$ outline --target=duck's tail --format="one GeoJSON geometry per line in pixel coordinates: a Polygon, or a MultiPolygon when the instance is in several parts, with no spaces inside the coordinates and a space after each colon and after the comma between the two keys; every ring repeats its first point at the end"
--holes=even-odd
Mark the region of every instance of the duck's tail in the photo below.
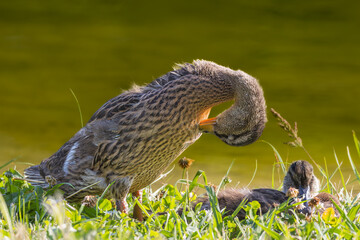
{"type": "Polygon", "coordinates": [[[40,174],[40,170],[39,165],[35,165],[28,168],[24,170],[25,179],[33,185],[35,186],[39,186],[43,188],[48,188],[49,186],[49,184],[45,181],[44,177],[40,174]]]}

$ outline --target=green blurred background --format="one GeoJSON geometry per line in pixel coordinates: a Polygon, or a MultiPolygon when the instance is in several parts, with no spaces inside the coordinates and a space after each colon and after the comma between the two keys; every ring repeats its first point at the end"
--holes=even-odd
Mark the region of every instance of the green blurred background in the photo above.
{"type": "MultiPolygon", "coordinates": [[[[349,146],[358,167],[360,162],[355,153],[351,130],[355,130],[360,136],[360,107],[359,103],[360,87],[360,1],[214,1],[210,0],[192,1],[73,1],[65,0],[25,1],[0,1],[0,165],[17,157],[16,168],[22,170],[28,166],[25,162],[38,163],[53,153],[81,127],[77,105],[69,89],[73,90],[79,100],[85,121],[106,101],[127,89],[134,83],[145,84],[171,70],[174,63],[190,62],[194,59],[207,59],[235,69],[241,69],[258,78],[264,89],[268,107],[276,109],[292,123],[296,120],[305,146],[316,161],[323,166],[325,157],[330,171],[336,168],[333,151],[337,152],[340,161],[345,161],[342,167],[347,176],[351,173],[345,146],[349,146]]],[[[214,136],[204,134],[200,140],[190,147],[183,155],[196,160],[191,169],[190,176],[198,169],[205,170],[210,182],[217,184],[225,174],[232,161],[235,161],[230,175],[234,185],[246,186],[250,181],[258,162],[257,173],[251,186],[270,186],[272,170],[275,158],[271,148],[262,142],[239,148],[227,146],[214,136]]],[[[302,150],[292,148],[282,144],[290,139],[277,125],[273,117],[269,114],[269,121],[261,139],[273,143],[285,160],[309,159],[302,150]]],[[[176,168],[163,182],[173,182],[181,177],[180,169],[176,168]]],[[[225,106],[220,106],[211,113],[212,117],[221,111],[225,106]]]]}

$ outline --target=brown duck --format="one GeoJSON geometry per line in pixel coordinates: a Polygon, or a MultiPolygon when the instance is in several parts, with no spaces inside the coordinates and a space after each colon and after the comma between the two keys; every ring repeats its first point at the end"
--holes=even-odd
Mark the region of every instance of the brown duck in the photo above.
{"type": "Polygon", "coordinates": [[[25,170],[26,179],[45,188],[50,184],[44,179],[49,178],[55,179],[57,183],[69,183],[60,186],[69,201],[80,202],[85,196],[101,194],[109,184],[113,183],[109,189],[109,196],[117,199],[117,208],[124,212],[128,211],[125,198],[128,193],[133,193],[137,196],[141,195],[140,190],[154,181],[186,148],[197,140],[203,132],[212,132],[227,144],[235,146],[244,146],[257,140],[262,133],[266,122],[266,107],[262,89],[257,80],[244,72],[239,70],[235,71],[208,61],[197,60],[190,64],[180,65],[174,70],[155,80],[146,86],[133,88],[108,101],[94,114],[86,125],[80,130],[54,154],[40,163],[25,170]],[[233,99],[235,104],[215,118],[207,119],[212,107],[219,104],[233,99]]]}
{"type": "MultiPolygon", "coordinates": [[[[339,203],[338,199],[333,195],[326,193],[322,193],[316,194],[319,190],[319,181],[314,174],[312,165],[306,161],[298,160],[291,164],[284,178],[283,187],[283,191],[267,188],[251,189],[236,189],[232,188],[220,191],[217,196],[219,206],[221,210],[225,208],[225,215],[231,215],[244,200],[245,204],[252,201],[258,201],[261,206],[259,213],[263,214],[267,212],[271,209],[285,202],[289,199],[289,189],[298,189],[300,201],[310,200],[312,196],[318,201],[317,204],[322,203],[324,208],[333,207],[338,215],[337,211],[333,206],[332,202],[330,198],[339,203]]],[[[194,208],[198,203],[202,202],[201,210],[207,210],[211,209],[210,203],[207,197],[202,197],[194,204],[194,208]]],[[[305,214],[310,214],[312,210],[306,201],[304,207],[299,211],[305,214]]],[[[246,214],[244,210],[240,210],[236,216],[240,219],[244,219],[246,214]]],[[[320,209],[321,214],[324,210],[320,209]]],[[[178,212],[181,214],[182,210],[178,212]]]]}

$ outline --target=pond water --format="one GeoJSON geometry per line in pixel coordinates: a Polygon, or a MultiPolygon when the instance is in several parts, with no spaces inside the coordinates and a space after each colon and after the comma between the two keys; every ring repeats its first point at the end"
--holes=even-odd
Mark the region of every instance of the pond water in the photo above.
{"type": "MultiPolygon", "coordinates": [[[[194,59],[207,59],[235,69],[241,69],[258,78],[264,89],[268,107],[277,109],[292,124],[296,121],[305,146],[317,163],[324,167],[326,161],[330,172],[336,169],[334,150],[343,164],[342,168],[347,177],[351,172],[346,151],[347,145],[358,168],[360,161],[355,150],[352,138],[352,129],[360,135],[360,30],[359,1],[318,1],[293,3],[286,1],[178,1],[172,5],[167,1],[79,1],[22,1],[0,1],[0,165],[16,157],[15,165],[21,172],[29,163],[36,164],[53,153],[80,128],[80,118],[76,103],[69,89],[74,91],[80,103],[85,122],[105,102],[133,84],[145,84],[171,70],[174,63],[190,62],[194,59]]],[[[276,160],[270,146],[260,141],[249,146],[236,148],[226,145],[214,136],[204,135],[182,155],[196,160],[190,170],[190,178],[199,168],[205,171],[210,182],[218,184],[234,160],[230,175],[233,185],[245,186],[250,182],[257,166],[257,171],[250,187],[271,186],[272,167],[276,160]]],[[[276,124],[275,119],[269,114],[269,121],[261,139],[273,144],[287,162],[310,158],[300,149],[294,149],[282,143],[291,140],[276,124]]],[[[173,182],[182,176],[177,166],[163,182],[173,182]]],[[[210,115],[214,116],[228,106],[219,106],[210,115]]]]}

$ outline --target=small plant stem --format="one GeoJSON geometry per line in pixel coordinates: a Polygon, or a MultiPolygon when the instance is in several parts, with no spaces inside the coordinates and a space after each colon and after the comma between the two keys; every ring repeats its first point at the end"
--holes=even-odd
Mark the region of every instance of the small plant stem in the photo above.
{"type": "Polygon", "coordinates": [[[312,157],[304,146],[301,146],[301,147],[306,154],[307,154],[310,159],[311,160],[316,164],[317,164],[313,158],[312,157]]]}
{"type": "Polygon", "coordinates": [[[81,189],[70,195],[65,198],[66,199],[67,199],[77,194],[82,191],[95,185],[101,182],[102,181],[98,181],[94,183],[81,189]]]}
{"type": "MultiPolygon", "coordinates": [[[[186,168],[183,168],[182,175],[182,179],[186,178],[185,177],[185,174],[186,168]]],[[[182,189],[182,185],[184,184],[181,184],[179,192],[180,191],[181,193],[182,189]]]]}
{"type": "Polygon", "coordinates": [[[13,180],[20,180],[29,182],[40,183],[45,183],[42,181],[33,180],[21,178],[13,177],[13,180]]]}
{"type": "Polygon", "coordinates": [[[83,121],[82,113],[80,105],[78,100],[75,94],[71,88],[70,89],[70,90],[77,104],[80,117],[81,125],[82,128],[84,126],[83,121]]]}
{"type": "Polygon", "coordinates": [[[186,170],[186,187],[185,192],[186,196],[185,207],[190,207],[189,204],[190,206],[189,202],[190,204],[190,198],[189,194],[190,196],[189,187],[189,183],[188,170],[186,169],[184,169],[184,173],[186,170]]]}

